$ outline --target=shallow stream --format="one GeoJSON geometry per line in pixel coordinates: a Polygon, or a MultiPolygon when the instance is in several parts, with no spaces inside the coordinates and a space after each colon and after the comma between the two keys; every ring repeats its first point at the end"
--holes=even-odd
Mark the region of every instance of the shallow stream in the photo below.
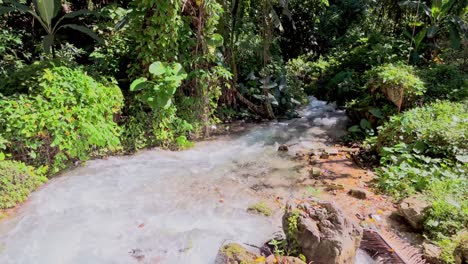
{"type": "MultiPolygon", "coordinates": [[[[219,247],[224,243],[233,241],[258,246],[271,238],[272,234],[280,230],[280,212],[268,217],[246,213],[246,207],[261,200],[265,187],[271,192],[278,190],[288,194],[288,185],[283,183],[297,176],[296,163],[276,152],[278,144],[289,144],[291,151],[322,147],[333,142],[334,138],[345,133],[346,118],[343,111],[336,110],[334,106],[311,98],[311,103],[300,112],[302,117],[285,122],[275,122],[258,126],[241,135],[221,137],[215,140],[197,143],[194,148],[180,152],[173,152],[156,149],[142,152],[132,156],[90,161],[83,166],[55,178],[32,195],[28,202],[19,208],[16,214],[0,222],[0,263],[5,264],[54,264],[75,263],[79,264],[132,263],[213,263],[219,247]]],[[[360,252],[355,263],[368,263],[366,256],[360,252]]]]}

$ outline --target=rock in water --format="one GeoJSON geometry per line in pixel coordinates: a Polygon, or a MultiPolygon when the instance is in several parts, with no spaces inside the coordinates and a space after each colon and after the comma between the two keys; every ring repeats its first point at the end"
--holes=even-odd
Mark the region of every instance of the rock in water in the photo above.
{"type": "Polygon", "coordinates": [[[356,251],[360,244],[363,233],[362,228],[352,222],[331,202],[323,202],[316,200],[309,200],[298,205],[292,204],[288,204],[283,219],[283,229],[287,238],[288,244],[292,246],[297,246],[300,251],[306,256],[307,262],[319,264],[350,264],[355,262],[356,251]]]}
{"type": "Polygon", "coordinates": [[[421,195],[415,195],[402,200],[398,206],[399,212],[407,221],[414,229],[421,230],[423,227],[424,215],[425,211],[432,205],[421,195]]]}
{"type": "Polygon", "coordinates": [[[215,261],[215,264],[255,264],[255,259],[257,258],[256,254],[250,252],[242,246],[236,243],[230,243],[225,245],[224,245],[219,249],[218,254],[215,261]]]}
{"type": "Polygon", "coordinates": [[[288,146],[283,144],[279,146],[278,149],[279,152],[287,152],[288,150],[288,146]]]}

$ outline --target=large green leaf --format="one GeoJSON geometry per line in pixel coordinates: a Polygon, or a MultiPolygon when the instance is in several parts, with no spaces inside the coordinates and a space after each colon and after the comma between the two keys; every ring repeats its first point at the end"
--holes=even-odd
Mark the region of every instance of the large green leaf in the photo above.
{"type": "Polygon", "coordinates": [[[146,78],[142,77],[143,78],[139,78],[133,81],[130,86],[130,91],[137,91],[145,89],[148,85],[149,83],[146,78]]]}
{"type": "Polygon", "coordinates": [[[452,48],[457,49],[459,48],[461,44],[461,40],[460,33],[457,27],[454,23],[450,22],[448,26],[449,30],[449,37],[452,48]]]}
{"type": "Polygon", "coordinates": [[[450,0],[446,2],[445,1],[445,5],[444,3],[441,9],[441,13],[444,15],[447,15],[452,7],[456,1],[457,0],[450,0]]]}
{"type": "Polygon", "coordinates": [[[53,0],[37,0],[36,3],[36,8],[38,9],[40,17],[45,24],[50,27],[53,18],[55,13],[55,1],[53,0]]]}
{"type": "Polygon", "coordinates": [[[158,61],[153,63],[149,66],[149,72],[154,75],[158,76],[164,74],[166,72],[166,68],[162,62],[158,61]]]}
{"type": "Polygon", "coordinates": [[[422,41],[426,36],[428,28],[426,27],[423,29],[417,34],[416,35],[414,39],[416,49],[418,49],[420,45],[422,42],[422,41]]]}
{"type": "Polygon", "coordinates": [[[94,39],[99,43],[103,43],[102,39],[97,36],[93,31],[88,28],[84,26],[73,24],[65,24],[67,25],[63,25],[58,28],[57,31],[62,28],[70,28],[81,32],[84,33],[94,39]]]}

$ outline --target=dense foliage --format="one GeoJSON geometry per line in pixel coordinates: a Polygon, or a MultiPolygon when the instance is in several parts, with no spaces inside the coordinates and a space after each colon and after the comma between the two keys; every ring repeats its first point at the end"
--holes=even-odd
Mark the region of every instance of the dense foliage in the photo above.
{"type": "Polygon", "coordinates": [[[28,166],[21,162],[15,161],[0,161],[0,175],[2,182],[0,186],[0,209],[3,209],[12,207],[18,203],[23,202],[29,195],[33,191],[42,184],[47,181],[44,168],[35,169],[34,167],[28,166]]]}
{"type": "Polygon", "coordinates": [[[377,167],[376,188],[397,200],[417,193],[425,195],[433,204],[426,216],[424,234],[444,247],[443,260],[453,262],[453,251],[467,225],[467,157],[468,31],[467,24],[468,0],[285,0],[172,0],[120,1],[0,0],[0,164],[2,209],[21,201],[48,176],[86,159],[111,153],[128,153],[155,146],[173,149],[184,149],[192,146],[191,140],[211,134],[218,124],[236,119],[275,119],[296,117],[295,108],[307,102],[308,94],[344,106],[350,118],[348,141],[366,142],[367,151],[363,156],[377,167]]]}
{"type": "MultiPolygon", "coordinates": [[[[12,158],[34,166],[48,165],[50,170],[56,172],[66,167],[69,162],[76,160],[86,160],[92,152],[102,148],[114,150],[119,146],[119,137],[120,129],[114,121],[114,114],[118,113],[123,103],[119,87],[108,81],[98,82],[79,69],[72,69],[64,66],[52,67],[36,72],[36,76],[29,76],[31,80],[26,79],[24,83],[29,86],[30,92],[26,94],[15,94],[8,96],[3,96],[0,101],[0,132],[5,140],[6,152],[12,158]]],[[[30,67],[36,68],[37,64],[30,67]]]]}

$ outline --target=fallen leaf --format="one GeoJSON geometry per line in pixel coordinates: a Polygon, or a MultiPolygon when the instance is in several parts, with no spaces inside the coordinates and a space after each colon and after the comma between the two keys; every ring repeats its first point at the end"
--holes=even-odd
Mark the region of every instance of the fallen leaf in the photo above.
{"type": "Polygon", "coordinates": [[[256,258],[255,261],[257,263],[261,263],[259,262],[264,263],[265,261],[265,257],[264,256],[260,256],[256,258]]]}

